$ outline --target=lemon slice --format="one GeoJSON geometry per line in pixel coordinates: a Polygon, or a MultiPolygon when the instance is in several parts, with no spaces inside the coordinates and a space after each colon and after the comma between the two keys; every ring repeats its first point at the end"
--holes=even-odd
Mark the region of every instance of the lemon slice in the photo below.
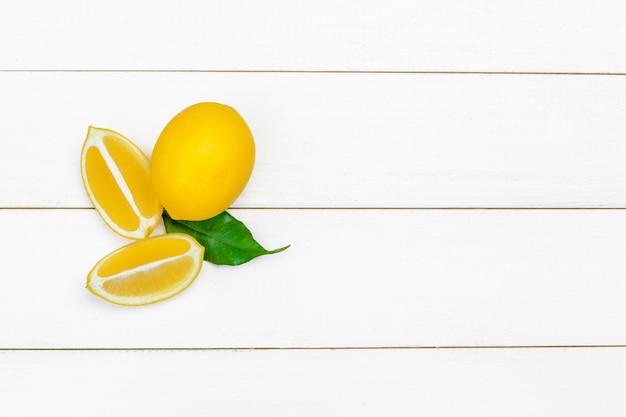
{"type": "Polygon", "coordinates": [[[100,260],[89,273],[87,279],[87,288],[95,295],[113,303],[128,306],[134,306],[154,303],[172,297],[187,288],[194,280],[200,272],[203,262],[204,247],[199,244],[193,237],[179,233],[170,233],[141,240],[122,247],[110,253],[100,260]]]}
{"type": "Polygon", "coordinates": [[[150,165],[147,156],[134,144],[124,136],[114,131],[90,126],[81,153],[80,165],[83,183],[86,191],[96,210],[111,229],[122,236],[133,239],[141,239],[149,236],[159,222],[162,212],[162,208],[152,188],[150,176],[150,165]]]}

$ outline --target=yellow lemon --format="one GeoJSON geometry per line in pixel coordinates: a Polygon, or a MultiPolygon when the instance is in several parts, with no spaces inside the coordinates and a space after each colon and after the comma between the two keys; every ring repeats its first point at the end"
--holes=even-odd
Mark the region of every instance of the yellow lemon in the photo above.
{"type": "Polygon", "coordinates": [[[246,185],[252,173],[255,157],[255,145],[251,131],[241,115],[233,108],[223,104],[211,102],[204,102],[189,106],[176,115],[164,128],[155,145],[151,161],[151,175],[153,187],[161,204],[172,218],[180,220],[203,220],[216,216],[228,208],[240,194],[246,185]]]}
{"type": "Polygon", "coordinates": [[[100,260],[89,273],[87,279],[87,289],[97,296],[116,304],[132,306],[152,303],[166,299],[181,292],[191,284],[200,272],[203,262],[204,247],[199,244],[194,238],[185,234],[171,233],[141,240],[122,247],[110,253],[100,260]]]}
{"type": "Polygon", "coordinates": [[[139,148],[123,135],[108,129],[90,127],[81,152],[80,164],[83,183],[86,191],[95,208],[109,227],[119,234],[127,238],[138,239],[148,237],[161,219],[162,210],[156,195],[152,190],[148,157],[139,148]]]}

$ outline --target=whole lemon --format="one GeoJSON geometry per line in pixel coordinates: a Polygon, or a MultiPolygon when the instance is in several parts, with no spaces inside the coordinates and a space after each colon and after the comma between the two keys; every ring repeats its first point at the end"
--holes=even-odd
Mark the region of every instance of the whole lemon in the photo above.
{"type": "Polygon", "coordinates": [[[240,194],[246,185],[252,173],[255,157],[255,143],[250,129],[239,113],[231,107],[223,104],[211,102],[204,102],[189,106],[176,115],[164,128],[155,145],[151,159],[151,176],[153,187],[160,202],[172,218],[180,220],[203,220],[216,216],[228,208],[240,194]]]}

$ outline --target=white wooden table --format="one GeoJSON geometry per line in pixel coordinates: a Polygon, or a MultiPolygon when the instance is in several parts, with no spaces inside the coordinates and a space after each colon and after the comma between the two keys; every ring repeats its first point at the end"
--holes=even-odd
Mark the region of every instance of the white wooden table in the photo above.
{"type": "Polygon", "coordinates": [[[0,295],[0,416],[625,416],[626,412],[626,7],[622,1],[519,0],[367,1],[73,1],[24,0],[0,3],[0,225],[2,281],[0,295]],[[118,130],[149,153],[162,127],[177,111],[197,101],[219,101],[236,107],[249,123],[257,143],[257,163],[250,183],[232,210],[268,249],[291,243],[291,249],[235,268],[206,265],[194,285],[174,299],[142,308],[121,308],[94,297],[83,287],[86,274],[98,259],[128,241],[113,234],[100,220],[82,189],[77,158],[89,124],[118,130]]]}

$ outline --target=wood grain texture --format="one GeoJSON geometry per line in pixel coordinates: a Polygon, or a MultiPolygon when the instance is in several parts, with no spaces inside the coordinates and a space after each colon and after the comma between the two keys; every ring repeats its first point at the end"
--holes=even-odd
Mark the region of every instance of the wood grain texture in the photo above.
{"type": "Polygon", "coordinates": [[[175,73],[104,73],[3,73],[0,79],[0,112],[5,118],[0,128],[3,150],[0,154],[0,207],[90,207],[78,175],[79,153],[89,124],[120,131],[149,153],[163,127],[174,114],[196,101],[220,101],[237,107],[249,123],[257,141],[257,161],[253,178],[235,206],[239,207],[626,207],[626,116],[626,77],[596,77],[517,75],[175,73]]]}
{"type": "Polygon", "coordinates": [[[208,415],[233,416],[251,415],[346,416],[412,416],[426,414],[433,416],[528,416],[581,415],[620,416],[626,406],[626,386],[620,382],[626,372],[625,349],[519,349],[498,350],[486,349],[319,351],[0,351],[0,412],[15,417],[39,417],[44,403],[46,415],[52,417],[105,416],[120,415],[193,416],[208,415]]]}
{"type": "Polygon", "coordinates": [[[26,0],[0,3],[0,277],[0,415],[13,417],[145,415],[398,416],[625,416],[626,272],[623,237],[626,233],[626,210],[593,210],[597,208],[626,208],[626,33],[622,1],[513,0],[508,2],[448,0],[230,1],[175,0],[133,1],[26,0]],[[189,290],[167,302],[143,308],[120,308],[94,297],[83,287],[86,274],[100,257],[128,242],[109,231],[90,207],[79,178],[78,157],[88,124],[119,130],[149,153],[164,123],[184,106],[206,100],[226,102],[241,111],[255,133],[258,149],[256,173],[233,211],[269,249],[291,243],[288,251],[235,268],[207,266],[189,290]],[[483,208],[583,208],[575,210],[475,210],[483,208]]]}
{"type": "Polygon", "coordinates": [[[209,70],[386,71],[626,72],[626,28],[622,22],[623,10],[619,1],[604,2],[555,0],[517,0],[505,2],[449,0],[443,1],[379,0],[305,1],[271,0],[260,2],[241,0],[224,2],[191,0],[184,1],[158,0],[149,3],[112,0],[107,2],[67,0],[52,3],[41,0],[29,0],[17,2],[5,2],[0,8],[0,70],[209,70]]]}
{"type": "Polygon", "coordinates": [[[449,346],[574,345],[626,345],[626,280],[626,270],[621,243],[626,232],[626,210],[548,210],[233,210],[233,214],[247,224],[260,242],[270,248],[293,244],[286,252],[257,259],[236,268],[206,264],[196,282],[182,294],[159,304],[137,308],[118,307],[96,298],[83,287],[86,274],[100,258],[128,241],[111,233],[93,210],[2,210],[0,216],[5,247],[2,253],[2,268],[13,273],[4,280],[0,300],[0,348],[184,348],[449,346]]]}

